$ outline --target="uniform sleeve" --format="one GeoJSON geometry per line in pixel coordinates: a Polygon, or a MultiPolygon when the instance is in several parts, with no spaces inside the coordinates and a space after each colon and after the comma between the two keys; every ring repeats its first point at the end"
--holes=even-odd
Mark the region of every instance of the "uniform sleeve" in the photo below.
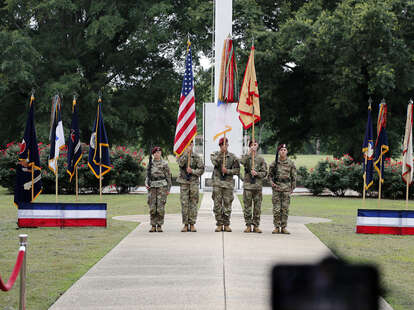
{"type": "Polygon", "coordinates": [[[263,160],[260,166],[260,168],[258,172],[257,170],[258,176],[258,177],[262,179],[266,178],[267,174],[267,165],[265,161],[266,160],[263,160]]]}
{"type": "Polygon", "coordinates": [[[241,165],[245,166],[247,165],[247,161],[249,157],[249,155],[245,154],[243,155],[242,156],[240,162],[241,165]]]}
{"type": "Polygon", "coordinates": [[[204,165],[202,160],[200,159],[202,158],[197,157],[197,164],[196,169],[193,169],[193,174],[199,176],[201,176],[204,172],[204,165]]]}
{"type": "Polygon", "coordinates": [[[292,161],[291,174],[290,176],[291,180],[291,190],[293,191],[296,187],[296,181],[297,173],[296,168],[293,162],[292,161]]]}
{"type": "Polygon", "coordinates": [[[232,175],[239,175],[240,173],[240,164],[238,158],[234,156],[233,161],[233,163],[231,169],[227,169],[227,174],[232,175]]]}
{"type": "Polygon", "coordinates": [[[179,157],[177,159],[178,166],[182,168],[185,167],[186,163],[187,165],[187,156],[188,155],[184,154],[179,157]]]}
{"type": "Polygon", "coordinates": [[[274,177],[274,170],[275,162],[272,162],[269,167],[268,174],[268,181],[272,184],[274,177]]]}
{"type": "Polygon", "coordinates": [[[219,153],[215,153],[217,152],[210,154],[211,161],[213,165],[213,166],[218,167],[220,167],[221,163],[221,161],[219,159],[219,153]]]}
{"type": "Polygon", "coordinates": [[[171,174],[170,169],[167,163],[165,163],[164,172],[167,182],[168,191],[170,191],[172,184],[172,178],[171,174]]]}

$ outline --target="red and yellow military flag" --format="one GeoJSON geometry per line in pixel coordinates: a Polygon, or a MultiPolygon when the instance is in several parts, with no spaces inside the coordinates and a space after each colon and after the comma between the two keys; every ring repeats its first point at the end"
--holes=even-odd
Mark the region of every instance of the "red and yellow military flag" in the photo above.
{"type": "Polygon", "coordinates": [[[246,68],[241,89],[239,102],[236,110],[240,113],[239,118],[244,128],[247,129],[251,127],[253,123],[259,122],[261,118],[260,115],[259,94],[254,61],[254,53],[255,49],[252,45],[251,51],[246,68]]]}

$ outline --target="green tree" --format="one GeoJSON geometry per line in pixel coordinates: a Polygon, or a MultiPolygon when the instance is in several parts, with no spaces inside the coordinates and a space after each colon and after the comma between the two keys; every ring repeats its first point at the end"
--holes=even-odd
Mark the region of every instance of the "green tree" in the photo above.
{"type": "Polygon", "coordinates": [[[63,95],[63,122],[69,124],[72,96],[76,91],[78,99],[82,141],[89,142],[91,128],[96,111],[96,104],[99,90],[103,93],[103,110],[107,132],[111,143],[139,143],[148,144],[150,140],[171,149],[182,79],[179,68],[184,60],[187,37],[190,33],[193,44],[194,63],[198,64],[198,51],[207,51],[210,44],[212,8],[210,1],[175,1],[171,0],[155,1],[100,1],[72,0],[40,1],[2,0],[0,4],[0,16],[2,20],[0,27],[0,121],[7,124],[0,133],[0,145],[12,140],[20,140],[23,130],[29,94],[32,88],[36,88],[36,122],[39,140],[47,142],[51,97],[58,92],[63,95]]]}
{"type": "MultiPolygon", "coordinates": [[[[278,50],[284,63],[293,63],[281,82],[291,86],[289,90],[297,95],[297,101],[289,101],[282,97],[276,106],[288,108],[293,102],[294,110],[301,110],[297,126],[305,128],[310,132],[304,137],[318,137],[329,142],[328,149],[337,155],[347,153],[356,158],[360,157],[361,147],[366,119],[368,97],[372,97],[375,103],[373,110],[374,121],[378,109],[376,105],[384,97],[388,104],[388,132],[391,149],[398,150],[403,130],[406,107],[412,88],[414,76],[413,65],[412,32],[407,25],[412,18],[413,3],[399,0],[377,1],[356,1],[346,0],[330,6],[325,5],[325,1],[312,1],[302,6],[294,17],[289,19],[282,25],[278,34],[278,50]]],[[[282,131],[290,129],[295,132],[293,128],[277,128],[282,131]]],[[[286,115],[295,118],[295,112],[286,115]]]]}

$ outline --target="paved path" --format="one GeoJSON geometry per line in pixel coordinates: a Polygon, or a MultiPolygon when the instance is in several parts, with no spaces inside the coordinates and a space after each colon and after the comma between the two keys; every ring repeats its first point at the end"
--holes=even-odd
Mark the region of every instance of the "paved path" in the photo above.
{"type": "Polygon", "coordinates": [[[290,216],[289,225],[290,235],[272,235],[272,216],[262,216],[262,226],[263,234],[243,233],[244,225],[240,203],[236,198],[233,205],[232,223],[233,233],[214,233],[215,224],[212,209],[211,193],[204,193],[200,209],[196,233],[181,233],[181,215],[166,215],[164,233],[149,233],[149,216],[119,216],[118,220],[138,221],[142,223],[95,265],[60,298],[50,309],[55,310],[78,309],[123,309],[238,309],[270,309],[270,274],[272,266],[279,263],[314,263],[332,253],[305,227],[306,223],[328,221],[323,219],[290,216]]]}

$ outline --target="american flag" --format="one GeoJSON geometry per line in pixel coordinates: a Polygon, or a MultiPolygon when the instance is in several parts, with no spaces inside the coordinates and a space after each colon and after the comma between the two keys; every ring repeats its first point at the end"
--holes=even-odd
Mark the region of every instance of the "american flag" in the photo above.
{"type": "Polygon", "coordinates": [[[185,75],[183,81],[179,107],[175,137],[174,142],[174,153],[177,155],[181,155],[197,134],[196,116],[195,101],[194,86],[191,51],[191,44],[188,40],[188,46],[187,50],[185,75]]]}

